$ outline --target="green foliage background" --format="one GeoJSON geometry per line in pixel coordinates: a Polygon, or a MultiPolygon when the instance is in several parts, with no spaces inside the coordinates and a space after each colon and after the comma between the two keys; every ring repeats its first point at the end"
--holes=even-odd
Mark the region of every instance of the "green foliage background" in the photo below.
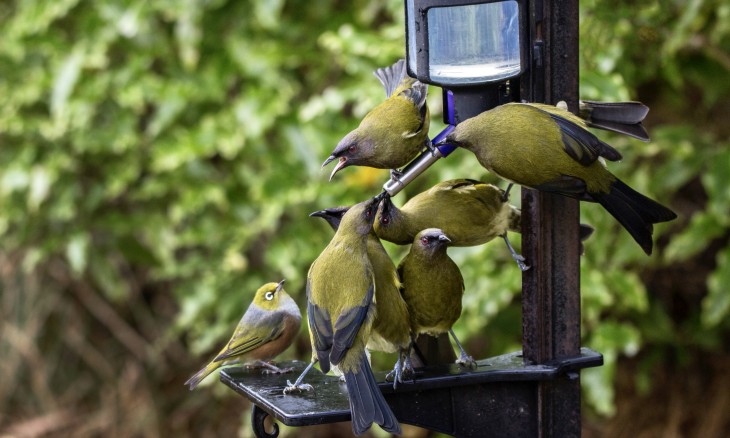
{"type": "MultiPolygon", "coordinates": [[[[189,395],[181,384],[231,331],[259,284],[286,278],[288,291],[304,306],[303,286],[308,266],[332,236],[325,224],[308,219],[308,212],[335,205],[348,205],[377,193],[388,172],[347,169],[330,185],[319,166],[332,148],[384,94],[372,71],[404,55],[403,3],[395,0],[340,2],[333,1],[119,0],[17,1],[0,3],[0,320],[0,430],[18,433],[38,428],[45,433],[154,435],[247,432],[241,404],[221,384],[189,395]]],[[[634,377],[639,388],[650,391],[653,368],[669,362],[690,368],[699,354],[727,352],[730,272],[730,151],[728,147],[730,106],[730,5],[720,0],[640,2],[581,1],[581,98],[601,100],[641,99],[652,107],[647,121],[652,143],[601,134],[627,157],[610,169],[640,191],[673,207],[681,219],[655,228],[659,249],[648,259],[605,210],[584,205],[581,219],[597,227],[581,263],[584,344],[605,354],[606,366],[583,373],[586,403],[595,414],[613,415],[616,366],[619,357],[639,355],[644,365],[634,377]]],[[[456,330],[479,357],[520,349],[519,273],[500,242],[450,252],[465,276],[464,312],[456,330]]],[[[467,152],[459,151],[435,166],[395,202],[446,178],[467,177],[495,182],[467,152]]],[[[440,92],[431,88],[432,135],[441,130],[440,92]]],[[[301,339],[287,357],[309,358],[304,326],[301,339]]],[[[387,246],[396,261],[406,248],[387,246]]],[[[376,357],[383,369],[391,358],[376,357]]]]}

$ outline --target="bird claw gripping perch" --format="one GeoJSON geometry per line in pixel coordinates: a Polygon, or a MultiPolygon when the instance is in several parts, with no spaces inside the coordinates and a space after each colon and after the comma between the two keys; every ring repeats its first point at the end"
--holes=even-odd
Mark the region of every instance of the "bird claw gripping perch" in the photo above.
{"type": "Polygon", "coordinates": [[[312,385],[304,383],[293,384],[287,379],[287,387],[284,387],[283,394],[287,395],[292,394],[299,394],[305,392],[312,391],[315,389],[312,385]]]}

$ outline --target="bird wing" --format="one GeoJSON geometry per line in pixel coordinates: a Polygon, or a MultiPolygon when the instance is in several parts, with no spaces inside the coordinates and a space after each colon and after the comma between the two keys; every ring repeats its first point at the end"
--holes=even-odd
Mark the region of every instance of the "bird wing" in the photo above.
{"type": "Polygon", "coordinates": [[[330,316],[327,310],[320,307],[312,302],[311,297],[311,282],[308,278],[306,286],[307,294],[307,311],[309,327],[313,346],[315,350],[323,372],[329,371],[329,353],[332,348],[333,340],[333,328],[330,316]]]}
{"type": "Polygon", "coordinates": [[[584,166],[589,166],[599,158],[597,157],[602,157],[610,161],[617,161],[622,159],[621,153],[614,148],[599,139],[589,131],[578,124],[568,119],[573,114],[566,111],[565,116],[531,105],[524,105],[527,107],[549,116],[558,126],[561,133],[564,151],[577,162],[584,166]]]}
{"type": "Polygon", "coordinates": [[[412,84],[412,86],[405,89],[397,95],[411,101],[409,102],[418,109],[419,119],[419,124],[417,129],[411,131],[412,135],[418,134],[422,129],[428,115],[428,109],[426,104],[426,100],[428,88],[426,84],[417,81],[412,84]]]}
{"type": "Polygon", "coordinates": [[[334,340],[330,354],[330,361],[334,364],[338,364],[342,359],[352,345],[363,323],[366,319],[372,303],[375,289],[371,274],[368,289],[362,301],[357,305],[351,308],[344,310],[338,317],[335,323],[334,340]]]}
{"type": "Polygon", "coordinates": [[[243,354],[247,353],[279,337],[282,333],[284,329],[284,325],[283,321],[284,315],[282,312],[272,312],[254,321],[249,321],[245,317],[239,325],[226,347],[214,360],[219,361],[243,354]]]}

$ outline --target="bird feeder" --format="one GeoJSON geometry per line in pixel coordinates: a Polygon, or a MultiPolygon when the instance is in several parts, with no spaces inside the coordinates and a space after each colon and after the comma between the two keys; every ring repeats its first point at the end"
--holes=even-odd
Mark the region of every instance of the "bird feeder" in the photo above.
{"type": "MultiPolygon", "coordinates": [[[[602,355],[580,346],[579,211],[577,200],[527,189],[522,190],[522,253],[532,268],[523,273],[522,300],[522,351],[477,361],[477,369],[463,369],[453,364],[431,364],[419,370],[414,384],[406,383],[393,390],[392,384],[383,382],[381,388],[398,421],[461,437],[571,437],[580,435],[580,369],[602,365],[602,355]]],[[[554,104],[562,100],[574,111],[578,102],[578,0],[462,1],[405,0],[408,72],[420,80],[443,88],[444,120],[449,126],[438,136],[443,137],[459,122],[508,101],[522,100],[554,104]]],[[[242,368],[230,368],[221,372],[221,381],[253,402],[253,426],[257,436],[277,436],[278,427],[271,433],[265,431],[263,420],[269,415],[287,425],[301,426],[349,420],[346,389],[335,376],[311,374],[308,381],[316,391],[295,396],[281,394],[288,376],[256,376],[242,368]]],[[[441,145],[435,153],[427,151],[406,167],[400,177],[385,184],[384,189],[393,196],[435,161],[451,152],[441,145]]],[[[384,373],[374,373],[382,382],[384,373]]],[[[294,364],[301,371],[305,363],[294,364]]]]}

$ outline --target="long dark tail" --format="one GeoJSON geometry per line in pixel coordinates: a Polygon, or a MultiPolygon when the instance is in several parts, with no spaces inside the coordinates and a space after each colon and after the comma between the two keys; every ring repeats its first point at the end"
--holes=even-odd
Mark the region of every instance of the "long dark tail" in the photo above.
{"type": "Polygon", "coordinates": [[[610,193],[591,193],[592,197],[598,202],[612,215],[616,218],[648,255],[652,253],[653,242],[652,237],[654,223],[670,221],[677,217],[673,211],[653,200],[639,193],[621,181],[617,179],[612,183],[610,193]]]}
{"type": "Polygon", "coordinates": [[[401,429],[398,421],[383,396],[373,374],[365,354],[361,353],[359,368],[356,372],[348,371],[344,373],[345,380],[349,395],[353,433],[358,436],[364,433],[371,427],[372,423],[377,423],[385,431],[400,435],[401,429]]]}

